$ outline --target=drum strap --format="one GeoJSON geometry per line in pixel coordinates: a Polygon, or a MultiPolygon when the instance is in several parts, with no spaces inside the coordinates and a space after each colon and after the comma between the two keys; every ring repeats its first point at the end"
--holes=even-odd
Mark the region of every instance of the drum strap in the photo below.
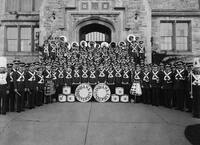
{"type": "Polygon", "coordinates": [[[140,50],[139,53],[144,53],[144,46],[140,45],[139,46],[140,50]]]}
{"type": "Polygon", "coordinates": [[[22,72],[17,71],[18,74],[20,75],[18,79],[17,78],[17,82],[21,82],[25,80],[24,72],[20,73],[22,72]]]}
{"type": "Polygon", "coordinates": [[[13,72],[10,72],[9,77],[10,75],[10,82],[13,82],[14,81],[13,76],[13,72]]]}
{"type": "Polygon", "coordinates": [[[70,79],[68,78],[72,78],[71,72],[73,71],[69,70],[65,72],[67,73],[66,78],[70,79]]]}
{"type": "Polygon", "coordinates": [[[164,75],[164,80],[167,81],[171,80],[170,74],[173,73],[171,71],[167,73],[168,72],[164,71],[165,77],[164,75]]]}
{"type": "Polygon", "coordinates": [[[183,73],[184,69],[180,70],[181,71],[177,70],[176,69],[177,74],[176,72],[175,79],[178,80],[184,80],[182,73],[183,73]]]}
{"type": "Polygon", "coordinates": [[[132,50],[133,54],[135,52],[137,52],[137,50],[138,44],[136,42],[135,44],[130,46],[132,46],[132,50]]]}
{"type": "Polygon", "coordinates": [[[35,81],[35,72],[31,73],[33,72],[28,71],[28,73],[32,76],[27,80],[30,81],[35,81]]]}
{"type": "Polygon", "coordinates": [[[156,72],[152,71],[153,75],[152,80],[158,80],[159,79],[158,75],[158,71],[156,72]]]}
{"type": "Polygon", "coordinates": [[[124,71],[123,78],[129,78],[129,74],[128,76],[129,71],[124,71]]]}
{"type": "Polygon", "coordinates": [[[82,70],[83,74],[82,77],[84,78],[88,78],[88,73],[87,75],[88,70],[82,70]]]}
{"type": "Polygon", "coordinates": [[[99,76],[101,77],[105,77],[105,75],[104,70],[101,70],[99,76]]]}
{"type": "Polygon", "coordinates": [[[140,70],[139,72],[135,71],[135,73],[134,77],[136,80],[140,79],[139,74],[140,74],[140,70]]]}
{"type": "Polygon", "coordinates": [[[51,78],[51,71],[50,70],[46,70],[47,74],[46,78],[51,78]]]}
{"type": "Polygon", "coordinates": [[[39,79],[38,83],[41,84],[45,83],[44,82],[44,76],[42,75],[38,75],[39,79]]]}
{"type": "Polygon", "coordinates": [[[59,76],[58,74],[58,78],[64,78],[64,74],[62,73],[65,71],[61,70],[58,70],[59,76]]]}
{"type": "Polygon", "coordinates": [[[56,72],[53,72],[53,80],[56,80],[57,79],[56,72]]]}
{"type": "Polygon", "coordinates": [[[108,71],[109,75],[108,73],[108,78],[113,78],[114,76],[113,75],[113,71],[108,71]]]}
{"type": "Polygon", "coordinates": [[[90,78],[95,78],[95,71],[91,71],[90,78]]]}
{"type": "Polygon", "coordinates": [[[196,85],[200,86],[200,75],[194,75],[192,72],[191,74],[194,79],[194,82],[193,80],[192,85],[196,85]]]}
{"type": "Polygon", "coordinates": [[[146,82],[149,82],[149,75],[148,77],[149,73],[150,72],[144,72],[144,76],[143,80],[146,82]]]}
{"type": "Polygon", "coordinates": [[[116,77],[121,77],[122,75],[121,74],[121,70],[116,70],[116,77]]]}
{"type": "Polygon", "coordinates": [[[79,76],[80,78],[79,71],[79,70],[74,70],[74,77],[78,78],[79,76]]]}

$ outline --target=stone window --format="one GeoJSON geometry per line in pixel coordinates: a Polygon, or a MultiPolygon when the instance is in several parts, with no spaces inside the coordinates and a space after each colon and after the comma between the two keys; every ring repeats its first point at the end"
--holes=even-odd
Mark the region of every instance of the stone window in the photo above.
{"type": "Polygon", "coordinates": [[[88,2],[82,2],[81,7],[82,10],[88,10],[88,2]]]}
{"type": "Polygon", "coordinates": [[[6,10],[9,12],[13,11],[22,12],[26,12],[39,11],[39,9],[41,5],[43,0],[6,0],[6,10]]]}
{"type": "Polygon", "coordinates": [[[19,51],[18,50],[18,46],[17,48],[18,44],[18,31],[17,27],[8,27],[7,30],[7,35],[6,33],[7,37],[7,50],[13,52],[19,51]]]}
{"type": "Polygon", "coordinates": [[[172,44],[173,34],[172,25],[173,27],[172,23],[168,22],[170,23],[161,23],[161,32],[160,30],[161,34],[161,44],[160,42],[161,46],[161,50],[172,50],[172,44]]]}
{"type": "Polygon", "coordinates": [[[35,49],[36,42],[38,38],[36,37],[36,33],[39,32],[39,27],[27,26],[7,26],[6,29],[6,50],[9,52],[33,52],[35,49]]]}
{"type": "Polygon", "coordinates": [[[109,8],[109,3],[107,2],[103,2],[102,5],[102,10],[108,10],[109,8]]]}
{"type": "Polygon", "coordinates": [[[160,42],[161,50],[172,51],[190,51],[191,49],[190,45],[191,43],[191,36],[190,31],[191,33],[190,26],[190,21],[161,21],[160,28],[160,34],[161,32],[160,39],[161,40],[160,42]]]}
{"type": "Polygon", "coordinates": [[[99,8],[99,3],[97,2],[92,2],[91,5],[92,10],[98,10],[99,8]]]}

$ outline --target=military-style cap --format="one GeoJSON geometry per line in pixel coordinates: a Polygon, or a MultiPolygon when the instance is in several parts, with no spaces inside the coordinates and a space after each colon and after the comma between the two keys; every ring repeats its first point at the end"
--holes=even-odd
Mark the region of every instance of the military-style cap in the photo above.
{"type": "Polygon", "coordinates": [[[22,62],[20,63],[19,64],[20,67],[25,67],[26,64],[22,62]]]}
{"type": "Polygon", "coordinates": [[[158,65],[157,64],[153,64],[152,67],[158,67],[158,65]]]}
{"type": "Polygon", "coordinates": [[[12,63],[8,63],[7,66],[8,68],[12,68],[13,66],[13,64],[12,63]]]}
{"type": "Polygon", "coordinates": [[[179,61],[175,64],[179,65],[183,65],[185,63],[183,61],[179,61]]]}
{"type": "Polygon", "coordinates": [[[166,64],[165,67],[171,67],[171,65],[170,64],[166,64]]]}
{"type": "Polygon", "coordinates": [[[16,59],[12,62],[17,65],[20,64],[20,60],[18,59],[16,59]]]}

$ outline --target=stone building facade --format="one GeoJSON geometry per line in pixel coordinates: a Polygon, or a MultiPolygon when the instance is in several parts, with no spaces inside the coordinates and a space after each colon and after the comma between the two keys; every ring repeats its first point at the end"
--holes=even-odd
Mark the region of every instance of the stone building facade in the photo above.
{"type": "Polygon", "coordinates": [[[40,44],[51,35],[66,35],[69,42],[78,41],[85,39],[91,39],[86,35],[93,32],[98,32],[104,34],[104,40],[109,42],[114,41],[125,41],[128,34],[133,34],[145,42],[147,62],[152,62],[152,50],[161,53],[166,53],[174,55],[187,56],[200,55],[200,4],[199,0],[42,0],[0,0],[0,54],[8,57],[10,62],[16,57],[26,62],[37,60],[37,50],[35,49],[38,43],[40,44]]]}

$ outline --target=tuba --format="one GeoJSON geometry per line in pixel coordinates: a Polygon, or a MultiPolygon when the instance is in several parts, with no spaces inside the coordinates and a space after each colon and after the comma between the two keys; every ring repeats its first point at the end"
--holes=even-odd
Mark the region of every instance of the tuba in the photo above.
{"type": "Polygon", "coordinates": [[[106,42],[102,42],[101,45],[102,49],[104,47],[108,48],[109,46],[110,45],[106,42]]]}
{"type": "Polygon", "coordinates": [[[65,41],[65,46],[69,51],[71,47],[70,43],[66,42],[65,41]]]}
{"type": "Polygon", "coordinates": [[[133,43],[136,39],[136,38],[133,34],[129,34],[127,37],[127,41],[130,43],[133,43]]]}
{"type": "Polygon", "coordinates": [[[80,43],[80,46],[83,48],[87,47],[88,45],[86,41],[82,40],[80,43]]]}
{"type": "Polygon", "coordinates": [[[65,36],[61,36],[59,37],[61,41],[66,42],[67,42],[67,37],[65,36]]]}

